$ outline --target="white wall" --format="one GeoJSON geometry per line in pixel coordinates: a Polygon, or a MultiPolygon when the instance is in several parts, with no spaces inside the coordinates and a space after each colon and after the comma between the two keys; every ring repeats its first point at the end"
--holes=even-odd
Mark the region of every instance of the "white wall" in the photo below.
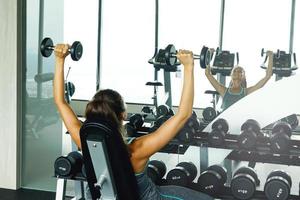
{"type": "Polygon", "coordinates": [[[0,188],[17,189],[17,115],[17,45],[17,0],[0,0],[0,42],[1,46],[0,51],[0,123],[0,188]]]}

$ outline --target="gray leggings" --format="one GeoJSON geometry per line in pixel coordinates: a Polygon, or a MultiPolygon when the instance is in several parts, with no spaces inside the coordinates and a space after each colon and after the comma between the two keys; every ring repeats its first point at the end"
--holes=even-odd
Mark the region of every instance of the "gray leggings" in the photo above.
{"type": "Polygon", "coordinates": [[[191,189],[183,187],[171,185],[167,186],[162,186],[158,188],[163,200],[213,200],[214,198],[205,194],[191,189]]]}
{"type": "MultiPolygon", "coordinates": [[[[187,188],[179,186],[172,185],[162,186],[156,186],[151,180],[145,173],[140,173],[142,174],[136,175],[136,177],[139,189],[140,200],[213,200],[215,199],[206,194],[187,188]]],[[[87,186],[86,189],[86,200],[92,200],[91,195],[87,186]]]]}
{"type": "Polygon", "coordinates": [[[136,175],[136,177],[139,189],[139,193],[141,200],[212,200],[215,199],[211,197],[206,194],[187,188],[173,185],[163,186],[156,186],[146,174],[147,173],[143,173],[136,175]]]}

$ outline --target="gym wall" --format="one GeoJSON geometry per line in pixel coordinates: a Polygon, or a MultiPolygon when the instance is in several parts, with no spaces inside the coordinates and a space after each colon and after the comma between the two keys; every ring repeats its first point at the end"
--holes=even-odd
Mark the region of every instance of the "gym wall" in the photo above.
{"type": "Polygon", "coordinates": [[[17,125],[18,123],[17,106],[19,102],[17,92],[18,90],[17,75],[17,4],[18,0],[0,0],[0,42],[1,46],[0,51],[0,72],[1,76],[0,83],[0,122],[0,156],[1,160],[0,167],[0,188],[16,189],[18,185],[17,167],[18,161],[17,151],[18,147],[17,135],[18,135],[17,125]]]}

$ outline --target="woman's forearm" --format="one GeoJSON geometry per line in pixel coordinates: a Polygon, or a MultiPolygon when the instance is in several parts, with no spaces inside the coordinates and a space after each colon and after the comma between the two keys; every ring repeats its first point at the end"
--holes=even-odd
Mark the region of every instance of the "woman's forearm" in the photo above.
{"type": "Polygon", "coordinates": [[[64,96],[64,90],[65,92],[64,83],[64,59],[57,59],[55,63],[55,71],[53,91],[55,103],[57,104],[62,103],[66,103],[64,96]]]}

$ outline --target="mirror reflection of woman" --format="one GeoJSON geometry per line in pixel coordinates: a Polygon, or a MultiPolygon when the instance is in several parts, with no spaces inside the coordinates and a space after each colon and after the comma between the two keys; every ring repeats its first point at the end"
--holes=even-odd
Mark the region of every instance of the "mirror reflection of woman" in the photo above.
{"type": "Polygon", "coordinates": [[[268,66],[266,70],[266,74],[264,78],[257,82],[254,86],[248,87],[247,86],[245,71],[241,66],[236,66],[232,69],[231,76],[231,80],[229,86],[227,87],[217,81],[214,77],[211,72],[210,66],[206,66],[205,74],[209,81],[222,98],[222,104],[221,108],[223,111],[242,98],[251,93],[263,87],[270,79],[272,75],[273,65],[273,52],[271,51],[267,51],[268,62],[268,66]]]}

